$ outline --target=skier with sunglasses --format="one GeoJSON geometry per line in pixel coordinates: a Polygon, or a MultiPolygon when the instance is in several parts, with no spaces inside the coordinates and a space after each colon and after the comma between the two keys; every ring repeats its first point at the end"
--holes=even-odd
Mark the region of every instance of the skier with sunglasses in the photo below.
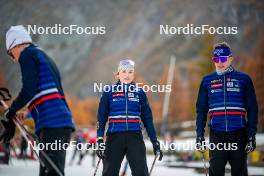
{"type": "MultiPolygon", "coordinates": [[[[14,137],[15,131],[15,125],[12,119],[16,116],[17,117],[22,116],[17,112],[21,109],[26,106],[33,118],[35,123],[36,133],[39,139],[39,143],[47,144],[50,143],[55,143],[56,141],[60,141],[61,145],[69,143],[71,134],[74,129],[74,124],[72,119],[72,115],[65,98],[61,82],[61,79],[59,71],[53,60],[41,49],[33,44],[32,40],[26,29],[21,25],[13,26],[6,32],[6,45],[7,53],[12,59],[14,63],[19,63],[22,76],[22,88],[17,97],[11,104],[10,108],[5,112],[5,116],[8,121],[2,121],[5,128],[4,132],[0,137],[0,141],[3,140],[6,144],[14,137]]],[[[42,152],[40,152],[40,158],[44,161],[45,169],[41,164],[39,175],[42,176],[51,176],[64,175],[66,152],[63,148],[57,150],[53,150],[49,147],[45,147],[44,151],[47,155],[54,163],[58,168],[61,174],[59,174],[54,167],[49,166],[49,163],[44,156],[42,152]]],[[[21,117],[23,120],[25,117],[21,117]]]]}
{"type": "Polygon", "coordinates": [[[208,114],[210,118],[209,125],[210,129],[209,142],[215,146],[223,146],[210,150],[209,151],[210,159],[209,176],[224,176],[225,172],[225,166],[227,161],[230,163],[232,176],[247,176],[247,154],[253,151],[256,147],[256,141],[255,137],[257,129],[258,117],[258,106],[253,83],[250,77],[246,74],[235,70],[232,64],[233,59],[230,47],[226,42],[215,44],[213,61],[216,68],[216,72],[208,75],[203,78],[201,82],[196,105],[197,118],[196,121],[196,131],[197,135],[196,144],[197,149],[201,152],[205,152],[206,146],[204,138],[204,130],[208,114]],[[222,147],[230,145],[234,147],[222,147]]]}

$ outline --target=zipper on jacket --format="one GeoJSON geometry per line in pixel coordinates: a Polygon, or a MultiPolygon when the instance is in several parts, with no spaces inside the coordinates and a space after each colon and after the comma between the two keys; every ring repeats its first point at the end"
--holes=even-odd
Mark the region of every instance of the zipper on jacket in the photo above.
{"type": "Polygon", "coordinates": [[[126,106],[126,120],[127,130],[128,132],[128,118],[127,105],[127,87],[125,87],[125,92],[126,106]]]}
{"type": "Polygon", "coordinates": [[[226,114],[227,116],[226,107],[226,75],[224,75],[224,101],[225,115],[226,129],[226,133],[227,131],[227,119],[226,114]]]}

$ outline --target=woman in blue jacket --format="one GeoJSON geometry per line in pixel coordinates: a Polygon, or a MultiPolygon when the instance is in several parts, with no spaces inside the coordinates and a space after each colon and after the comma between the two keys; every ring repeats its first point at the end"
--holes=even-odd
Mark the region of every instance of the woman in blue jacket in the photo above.
{"type": "Polygon", "coordinates": [[[148,176],[148,170],[146,160],[146,149],[141,130],[141,126],[142,122],[153,145],[154,155],[160,153],[160,161],[162,157],[162,153],[160,149],[160,144],[157,138],[153,123],[152,111],[151,110],[145,93],[142,89],[138,88],[134,82],[134,61],[126,59],[120,61],[117,74],[118,82],[107,91],[103,92],[100,100],[97,119],[98,117],[97,143],[100,147],[103,142],[103,138],[107,121],[108,123],[105,151],[103,146],[98,148],[97,153],[99,158],[103,159],[103,176],[115,176],[119,175],[120,166],[125,155],[134,176],[148,176]]]}

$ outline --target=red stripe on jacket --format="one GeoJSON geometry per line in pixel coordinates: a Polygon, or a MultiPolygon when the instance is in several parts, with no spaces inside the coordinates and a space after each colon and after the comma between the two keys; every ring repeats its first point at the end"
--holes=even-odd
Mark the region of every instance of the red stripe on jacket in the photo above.
{"type": "Polygon", "coordinates": [[[36,101],[32,104],[30,105],[28,109],[31,111],[33,108],[33,107],[38,105],[48,100],[59,98],[59,99],[63,99],[65,97],[57,93],[54,94],[50,94],[52,95],[45,96],[36,101]]]}
{"type": "Polygon", "coordinates": [[[219,112],[215,112],[209,113],[210,116],[215,115],[226,115],[224,114],[231,115],[246,115],[246,112],[233,111],[221,112],[223,111],[219,112]]]}
{"type": "Polygon", "coordinates": [[[126,122],[140,122],[140,120],[109,120],[109,123],[115,122],[119,123],[126,122]]]}

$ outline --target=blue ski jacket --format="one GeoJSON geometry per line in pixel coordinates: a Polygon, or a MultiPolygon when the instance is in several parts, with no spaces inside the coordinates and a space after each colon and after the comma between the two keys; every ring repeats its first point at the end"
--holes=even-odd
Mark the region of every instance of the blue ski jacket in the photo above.
{"type": "Polygon", "coordinates": [[[111,89],[108,91],[103,93],[100,100],[97,117],[98,123],[97,137],[103,137],[104,135],[106,123],[108,122],[107,134],[131,131],[142,131],[141,124],[145,127],[149,137],[152,142],[157,140],[156,134],[153,123],[153,118],[151,109],[149,105],[147,97],[145,93],[142,89],[136,87],[134,83],[128,84],[121,84],[119,81],[115,86],[111,86],[111,89]]]}
{"type": "Polygon", "coordinates": [[[252,81],[250,77],[244,73],[236,71],[233,68],[231,71],[226,73],[222,75],[215,73],[205,76],[202,81],[200,87],[197,101],[196,105],[197,117],[196,125],[197,127],[196,131],[198,136],[203,136],[207,118],[208,114],[210,118],[209,126],[212,130],[217,131],[222,131],[226,132],[240,130],[238,129],[246,128],[249,136],[254,136],[257,130],[258,112],[258,106],[255,93],[254,87],[252,81]]]}
{"type": "Polygon", "coordinates": [[[74,125],[72,119],[72,115],[64,96],[63,87],[62,89],[60,74],[57,67],[53,61],[39,48],[32,44],[25,48],[21,53],[19,60],[22,76],[22,88],[17,98],[15,99],[10,107],[10,111],[14,113],[26,105],[35,122],[36,132],[38,133],[41,129],[46,128],[70,128],[74,129],[74,125]]]}

